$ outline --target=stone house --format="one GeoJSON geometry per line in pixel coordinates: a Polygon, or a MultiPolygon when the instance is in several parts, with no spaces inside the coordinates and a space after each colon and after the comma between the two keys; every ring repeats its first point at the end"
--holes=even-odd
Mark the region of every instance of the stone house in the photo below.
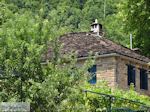
{"type": "MultiPolygon", "coordinates": [[[[68,54],[72,52],[77,52],[78,62],[78,64],[83,64],[86,59],[88,58],[89,52],[92,52],[93,57],[95,54],[96,59],[95,63],[88,71],[93,74],[94,74],[91,79],[90,82],[94,84],[100,80],[104,80],[108,82],[109,86],[114,87],[118,87],[127,90],[132,82],[133,83],[135,87],[136,91],[137,91],[142,94],[145,94],[150,96],[150,73],[149,75],[150,65],[148,64],[150,61],[150,59],[144,56],[137,53],[133,50],[125,47],[110,40],[105,37],[102,29],[102,25],[95,21],[96,22],[91,25],[91,31],[89,32],[82,32],[70,33],[63,35],[59,38],[59,42],[63,44],[61,51],[60,49],[61,54],[68,54]]],[[[47,55],[50,56],[52,52],[50,48],[47,55]]]]}

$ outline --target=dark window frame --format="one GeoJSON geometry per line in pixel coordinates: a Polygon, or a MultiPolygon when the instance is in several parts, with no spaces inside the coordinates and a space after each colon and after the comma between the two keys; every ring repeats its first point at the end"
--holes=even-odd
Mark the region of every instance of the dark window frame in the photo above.
{"type": "Polygon", "coordinates": [[[148,90],[148,77],[147,70],[143,69],[140,69],[140,89],[147,90],[148,90]]]}
{"type": "Polygon", "coordinates": [[[89,73],[91,78],[88,82],[91,84],[96,84],[97,80],[97,65],[95,64],[96,65],[92,65],[88,70],[89,73]]]}
{"type": "Polygon", "coordinates": [[[134,87],[136,87],[136,70],[135,66],[131,65],[127,65],[127,82],[129,87],[131,84],[134,84],[134,87]]]}

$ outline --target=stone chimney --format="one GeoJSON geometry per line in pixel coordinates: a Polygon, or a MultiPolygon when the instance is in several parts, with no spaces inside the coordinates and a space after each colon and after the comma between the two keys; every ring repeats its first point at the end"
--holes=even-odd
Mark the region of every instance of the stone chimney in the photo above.
{"type": "Polygon", "coordinates": [[[95,18],[95,22],[91,24],[91,32],[96,33],[99,37],[100,35],[100,34],[102,31],[102,25],[98,23],[98,20],[96,19],[95,18]]]}

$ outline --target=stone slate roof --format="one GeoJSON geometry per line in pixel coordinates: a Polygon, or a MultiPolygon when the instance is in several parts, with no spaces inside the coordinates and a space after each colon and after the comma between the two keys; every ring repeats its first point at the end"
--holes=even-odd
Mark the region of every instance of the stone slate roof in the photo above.
{"type": "MultiPolygon", "coordinates": [[[[106,54],[115,53],[129,57],[143,61],[147,63],[150,62],[150,59],[142,55],[138,54],[132,50],[114,42],[106,38],[101,38],[97,36],[90,33],[84,32],[81,32],[77,33],[69,33],[62,36],[59,39],[60,44],[62,44],[62,47],[60,51],[62,53],[60,53],[61,55],[68,54],[72,52],[77,52],[77,57],[86,57],[88,56],[91,51],[94,56],[96,54],[101,55],[106,54]]],[[[48,58],[52,56],[52,50],[50,47],[48,51],[47,58],[48,58]]]]}

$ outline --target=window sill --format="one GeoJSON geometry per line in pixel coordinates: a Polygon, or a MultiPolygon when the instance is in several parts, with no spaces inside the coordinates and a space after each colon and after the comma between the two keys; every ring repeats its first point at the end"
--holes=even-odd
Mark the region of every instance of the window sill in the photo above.
{"type": "Polygon", "coordinates": [[[148,89],[139,89],[142,91],[148,91],[148,89]]]}

